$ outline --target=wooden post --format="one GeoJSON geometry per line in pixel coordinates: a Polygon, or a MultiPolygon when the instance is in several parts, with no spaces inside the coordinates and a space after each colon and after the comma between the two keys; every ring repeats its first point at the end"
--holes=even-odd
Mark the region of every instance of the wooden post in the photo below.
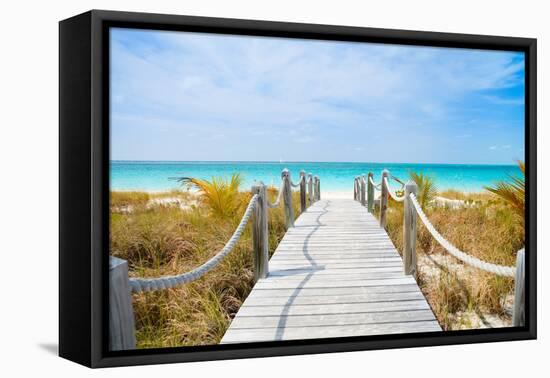
{"type": "Polygon", "coordinates": [[[312,184],[313,186],[313,180],[312,173],[309,173],[307,177],[308,177],[308,189],[309,205],[311,206],[314,202],[313,193],[313,189],[312,184]]]}
{"type": "Polygon", "coordinates": [[[109,348],[111,351],[136,349],[134,314],[132,304],[131,292],[128,275],[128,266],[127,261],[111,256],[109,258],[109,348]]]}
{"type": "Polygon", "coordinates": [[[517,254],[516,263],[515,287],[514,298],[513,320],[512,321],[513,326],[517,327],[521,327],[525,325],[525,250],[521,249],[517,254]]]}
{"type": "Polygon", "coordinates": [[[317,201],[317,176],[313,176],[312,181],[313,179],[313,185],[312,183],[313,189],[313,199],[316,203],[317,201]]]}
{"type": "Polygon", "coordinates": [[[357,191],[357,201],[360,201],[360,192],[361,186],[360,182],[360,178],[359,175],[356,179],[357,191]]]}
{"type": "Polygon", "coordinates": [[[387,170],[383,170],[382,175],[381,186],[380,209],[380,226],[383,228],[387,227],[386,226],[386,214],[388,198],[388,189],[386,185],[385,184],[384,179],[389,177],[389,173],[387,170]]]}
{"type": "Polygon", "coordinates": [[[320,189],[319,182],[319,178],[318,176],[314,176],[314,197],[315,201],[318,201],[320,199],[320,195],[319,190],[320,189]]]}
{"type": "Polygon", "coordinates": [[[417,184],[411,180],[405,184],[404,191],[405,189],[403,231],[403,239],[404,243],[403,254],[404,274],[416,276],[417,269],[416,252],[416,247],[417,227],[416,223],[417,217],[416,210],[409,196],[412,192],[415,196],[418,191],[417,184]]]}
{"type": "Polygon", "coordinates": [[[357,200],[358,198],[358,189],[357,182],[357,178],[358,177],[354,178],[354,200],[357,200]]]}
{"type": "Polygon", "coordinates": [[[321,179],[317,178],[317,200],[321,200],[321,191],[320,180],[321,179]]]}
{"type": "Polygon", "coordinates": [[[294,227],[294,216],[292,202],[291,178],[289,171],[286,168],[281,172],[281,177],[283,181],[283,188],[284,192],[283,194],[285,210],[286,228],[294,227]]]}
{"type": "Polygon", "coordinates": [[[259,195],[258,201],[255,207],[252,228],[254,259],[254,278],[256,283],[260,279],[268,277],[268,261],[269,257],[268,250],[268,211],[266,187],[261,181],[260,183],[252,187],[252,193],[259,195]]]}
{"type": "Polygon", "coordinates": [[[366,188],[365,175],[363,174],[360,178],[359,180],[360,184],[360,197],[361,205],[364,206],[366,205],[366,192],[365,194],[366,188]]]}
{"type": "Polygon", "coordinates": [[[368,212],[373,213],[374,209],[374,187],[372,184],[373,173],[369,171],[367,179],[367,185],[368,189],[367,194],[367,200],[368,212]]]}
{"type": "Polygon", "coordinates": [[[301,211],[302,213],[306,211],[307,207],[306,190],[306,174],[304,170],[300,171],[300,199],[301,211]]]}

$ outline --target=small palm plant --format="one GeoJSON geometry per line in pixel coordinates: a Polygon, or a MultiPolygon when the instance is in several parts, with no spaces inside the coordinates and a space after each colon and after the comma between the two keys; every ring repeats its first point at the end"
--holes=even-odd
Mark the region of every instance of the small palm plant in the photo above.
{"type": "Polygon", "coordinates": [[[437,189],[433,178],[427,174],[422,173],[410,172],[410,178],[418,185],[418,192],[416,197],[422,209],[426,209],[435,199],[437,195],[437,189]]]}
{"type": "Polygon", "coordinates": [[[484,188],[497,196],[510,206],[516,215],[518,215],[523,223],[525,212],[525,163],[522,161],[518,161],[518,166],[522,176],[509,176],[511,181],[498,181],[492,187],[485,186],[484,188]]]}
{"type": "Polygon", "coordinates": [[[242,199],[238,192],[243,180],[241,175],[238,173],[232,175],[230,179],[219,177],[212,177],[212,181],[188,177],[183,177],[177,178],[178,182],[187,187],[197,189],[201,197],[201,201],[210,209],[213,215],[223,218],[230,218],[235,216],[242,204],[242,199]]]}

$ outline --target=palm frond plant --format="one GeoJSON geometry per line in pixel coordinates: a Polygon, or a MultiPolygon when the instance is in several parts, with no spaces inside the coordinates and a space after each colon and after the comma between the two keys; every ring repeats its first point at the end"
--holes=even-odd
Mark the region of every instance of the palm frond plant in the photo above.
{"type": "Polygon", "coordinates": [[[242,176],[238,173],[232,175],[230,179],[219,177],[212,177],[212,181],[189,177],[183,177],[177,178],[178,182],[186,187],[197,190],[200,196],[201,202],[209,208],[213,215],[223,218],[233,218],[242,205],[242,197],[238,191],[243,181],[242,176]]]}
{"type": "Polygon", "coordinates": [[[515,214],[519,216],[522,224],[524,223],[525,205],[525,163],[522,161],[518,161],[518,167],[520,170],[522,176],[515,176],[509,175],[510,181],[499,181],[494,184],[494,186],[484,186],[485,189],[496,195],[508,205],[513,210],[515,214]]]}
{"type": "Polygon", "coordinates": [[[437,188],[435,184],[434,178],[428,175],[421,172],[417,173],[412,171],[410,174],[410,179],[416,183],[418,187],[418,192],[416,196],[419,203],[422,209],[426,209],[435,200],[438,193],[437,188]]]}

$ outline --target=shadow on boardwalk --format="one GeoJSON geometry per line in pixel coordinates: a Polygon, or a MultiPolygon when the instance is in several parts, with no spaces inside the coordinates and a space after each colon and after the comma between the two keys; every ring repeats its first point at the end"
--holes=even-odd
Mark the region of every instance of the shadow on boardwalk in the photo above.
{"type": "Polygon", "coordinates": [[[322,216],[328,213],[327,209],[330,205],[330,201],[328,201],[317,217],[316,221],[317,225],[308,233],[304,240],[302,250],[303,254],[310,263],[311,270],[296,288],[284,306],[280,315],[280,319],[278,325],[275,340],[282,340],[285,332],[288,313],[295,299],[304,286],[311,278],[317,270],[323,270],[324,268],[319,266],[313,257],[309,254],[309,243],[311,238],[319,229],[323,225],[320,221],[322,216]]]}

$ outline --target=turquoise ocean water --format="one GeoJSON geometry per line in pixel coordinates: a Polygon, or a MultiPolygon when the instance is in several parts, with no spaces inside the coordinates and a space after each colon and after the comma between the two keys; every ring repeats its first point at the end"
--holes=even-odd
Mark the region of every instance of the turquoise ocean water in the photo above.
{"type": "Polygon", "coordinates": [[[372,171],[378,181],[383,169],[387,169],[395,176],[406,181],[411,171],[422,172],[429,174],[434,177],[438,190],[453,189],[464,191],[483,191],[483,185],[489,185],[498,180],[506,180],[509,175],[518,175],[520,172],[516,165],[464,165],[430,164],[376,163],[308,162],[158,162],[136,161],[110,161],[111,190],[129,190],[162,191],[180,188],[179,184],[170,178],[182,176],[210,179],[214,176],[230,177],[234,173],[240,172],[244,178],[243,189],[251,186],[255,180],[264,182],[269,185],[279,186],[281,169],[289,168],[293,181],[298,182],[300,169],[320,177],[322,190],[329,191],[353,191],[353,180],[355,176],[372,171]]]}

